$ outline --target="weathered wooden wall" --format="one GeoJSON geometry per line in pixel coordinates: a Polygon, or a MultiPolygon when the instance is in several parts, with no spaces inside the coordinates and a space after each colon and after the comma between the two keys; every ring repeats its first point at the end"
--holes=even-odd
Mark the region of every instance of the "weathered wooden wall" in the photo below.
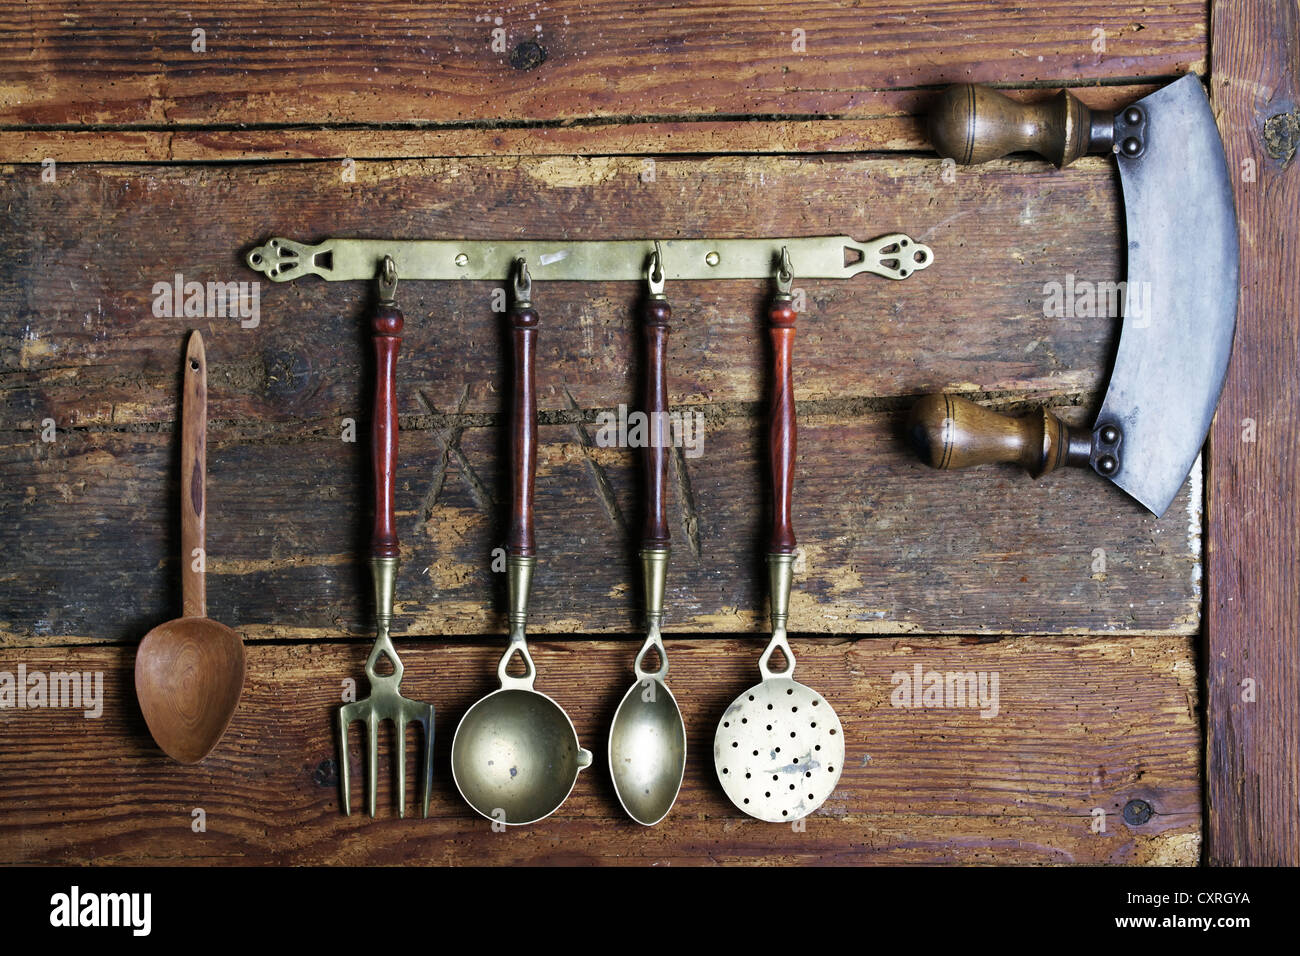
{"type": "Polygon", "coordinates": [[[1300,168],[1294,157],[1300,141],[1300,12],[1294,2],[1256,4],[1250,17],[1233,17],[1226,6],[1215,13],[1216,57],[1212,87],[1222,124],[1233,132],[1226,144],[1230,168],[1240,172],[1234,179],[1241,240],[1241,299],[1233,366],[1215,424],[1207,511],[1213,524],[1208,555],[1211,588],[1207,605],[1206,675],[1209,862],[1219,865],[1293,866],[1300,862],[1300,655],[1300,554],[1300,439],[1298,369],[1300,362],[1300,255],[1294,235],[1300,204],[1300,168]]]}
{"type": "Polygon", "coordinates": [[[1118,105],[1183,72],[1208,68],[1203,4],[903,7],[588,5],[530,4],[503,15],[508,49],[495,53],[483,11],[455,5],[188,9],[15,6],[0,56],[0,408],[0,669],[104,671],[107,705],[98,720],[65,710],[0,710],[0,862],[1079,862],[1196,863],[1200,850],[1200,747],[1195,645],[1201,605],[1200,469],[1160,521],[1093,475],[1064,473],[1036,483],[1010,468],[947,476],[925,470],[902,445],[899,425],[914,395],[952,387],[1009,410],[1047,400],[1068,420],[1085,421],[1099,400],[1117,321],[1044,317],[1044,283],[1121,278],[1123,244],[1114,171],[1100,158],[1060,171],[1020,157],[948,176],[924,148],[917,116],[935,88],[958,78],[996,81],[1027,97],[1064,82],[1097,107],[1118,105]],[[532,608],[542,686],[569,710],[596,763],[555,818],[497,835],[454,794],[446,753],[456,720],[488,688],[501,643],[503,585],[488,561],[501,536],[501,338],[488,283],[402,284],[401,409],[399,639],[409,695],[434,700],[439,712],[434,820],[397,822],[386,790],[379,821],[339,816],[330,718],[344,678],[359,678],[370,638],[363,546],[369,377],[360,322],[367,290],[348,283],[261,284],[260,324],[154,317],[155,281],[248,279],[241,253],[269,236],[614,237],[849,234],[862,239],[899,229],[934,247],[935,266],[905,281],[808,282],[794,365],[801,431],[795,526],[803,548],[791,620],[802,679],[825,693],[844,721],[850,759],[838,791],[801,833],[748,820],[728,804],[712,776],[711,739],[720,709],[754,679],[765,628],[759,558],[763,520],[761,283],[677,284],[669,372],[673,406],[705,415],[703,455],[675,457],[669,609],[671,683],[688,719],[690,758],[681,800],[664,824],[646,831],[622,818],[601,757],[613,708],[629,681],[639,619],[632,559],[639,492],[631,451],[596,447],[594,415],[632,400],[638,364],[630,285],[541,284],[539,570],[532,608]],[[210,362],[209,611],[249,640],[249,685],[228,737],[203,765],[181,769],[153,748],[133,698],[129,668],[139,635],[176,612],[176,397],[183,333],[203,328],[210,362]],[[891,707],[891,676],[914,666],[999,673],[999,714],[891,707]],[[356,444],[340,441],[343,418],[360,422],[356,444]],[[192,28],[206,29],[207,54],[190,51],[192,28]],[[190,831],[193,808],[206,809],[208,833],[190,831]],[[805,30],[807,52],[791,51],[792,30],[805,30]]]}

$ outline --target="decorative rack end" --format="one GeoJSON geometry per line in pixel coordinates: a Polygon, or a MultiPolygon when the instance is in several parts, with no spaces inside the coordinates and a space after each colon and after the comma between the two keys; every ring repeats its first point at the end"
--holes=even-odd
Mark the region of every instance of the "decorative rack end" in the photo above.
{"type": "Polygon", "coordinates": [[[866,250],[858,271],[868,271],[880,276],[896,280],[905,279],[913,273],[928,268],[934,260],[933,250],[927,245],[917,242],[901,232],[881,237],[871,242],[866,250]]]}
{"type": "Polygon", "coordinates": [[[274,282],[286,282],[308,274],[328,278],[329,268],[320,266],[321,253],[329,253],[329,242],[313,246],[302,244],[286,238],[277,237],[247,252],[246,263],[252,270],[263,273],[274,282]]]}

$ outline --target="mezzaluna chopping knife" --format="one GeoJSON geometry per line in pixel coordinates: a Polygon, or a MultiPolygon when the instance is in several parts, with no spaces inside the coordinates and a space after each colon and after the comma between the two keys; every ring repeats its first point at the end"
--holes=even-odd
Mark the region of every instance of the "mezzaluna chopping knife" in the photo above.
{"type": "Polygon", "coordinates": [[[1238,284],[1238,242],[1234,204],[1223,146],[1201,80],[1190,74],[1112,115],[1094,113],[1066,90],[1047,103],[1023,105],[987,87],[953,85],[939,97],[929,116],[929,133],[937,152],[962,164],[981,163],[1015,151],[1031,150],[1063,167],[1086,153],[1115,153],[1123,193],[1128,247],[1127,298],[1139,290],[1148,309],[1126,309],[1117,352],[1104,402],[1091,430],[1066,425],[1045,409],[1015,420],[953,395],[927,395],[913,409],[907,430],[921,457],[936,468],[949,469],[994,462],[1020,463],[1036,477],[1063,465],[1092,467],[1159,517],[1167,510],[1194,464],[1210,426],[1226,374],[1235,327],[1238,284]]]}

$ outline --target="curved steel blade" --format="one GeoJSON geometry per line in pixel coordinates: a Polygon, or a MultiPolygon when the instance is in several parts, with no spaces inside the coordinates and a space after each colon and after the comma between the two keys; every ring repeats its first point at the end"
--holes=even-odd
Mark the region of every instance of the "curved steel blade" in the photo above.
{"type": "Polygon", "coordinates": [[[1200,79],[1190,74],[1116,114],[1115,139],[1127,224],[1128,262],[1125,312],[1116,360],[1094,434],[1112,424],[1120,429],[1118,441],[1110,444],[1119,467],[1107,476],[1159,517],[1167,510],[1197,458],[1214,414],[1227,369],[1235,325],[1238,288],[1238,240],[1231,186],[1222,143],[1200,79]],[[1125,151],[1125,141],[1133,136],[1141,145],[1135,156],[1125,151]]]}

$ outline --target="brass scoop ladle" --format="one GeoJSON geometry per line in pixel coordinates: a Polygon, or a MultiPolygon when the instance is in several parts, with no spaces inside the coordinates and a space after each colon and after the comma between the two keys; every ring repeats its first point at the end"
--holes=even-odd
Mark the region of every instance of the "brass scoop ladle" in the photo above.
{"type": "Polygon", "coordinates": [[[451,757],[453,778],[463,798],[476,812],[496,822],[512,825],[530,824],[550,815],[569,797],[580,771],[591,764],[592,754],[581,747],[575,730],[565,711],[550,697],[534,689],[536,670],[525,639],[527,607],[535,560],[533,525],[533,496],[537,438],[537,412],[534,369],[535,344],[538,316],[531,303],[531,279],[524,259],[515,261],[514,296],[509,315],[512,332],[514,381],[510,421],[511,453],[511,508],[507,547],[507,563],[510,642],[496,669],[501,686],[475,703],[461,720],[453,739],[451,757]],[[527,671],[522,678],[508,674],[509,662],[518,653],[527,671]]]}

